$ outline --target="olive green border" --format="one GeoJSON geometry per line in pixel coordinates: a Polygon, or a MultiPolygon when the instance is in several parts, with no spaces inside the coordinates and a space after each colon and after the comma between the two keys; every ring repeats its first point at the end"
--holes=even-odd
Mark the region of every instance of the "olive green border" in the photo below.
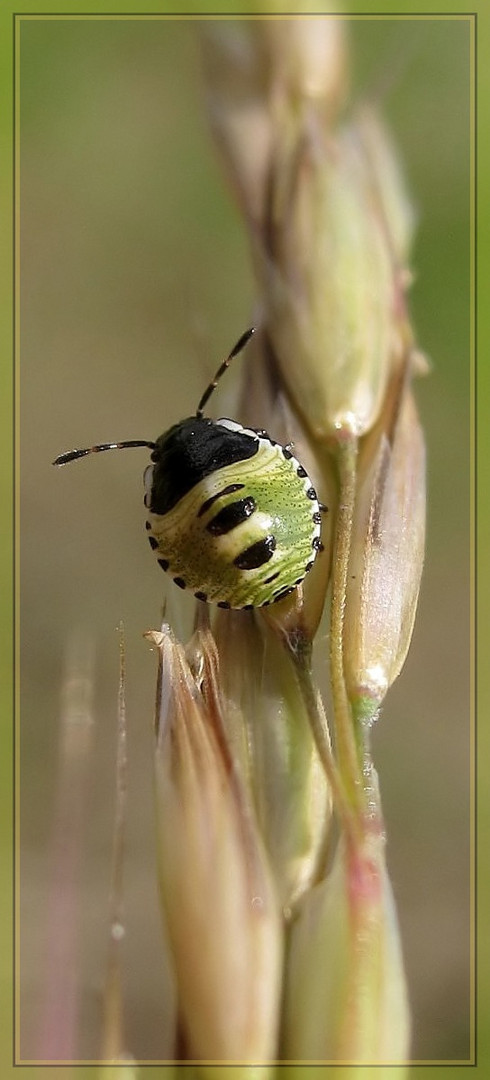
{"type": "MultiPolygon", "coordinates": [[[[14,203],[15,149],[14,94],[15,32],[21,18],[145,17],[184,18],[225,15],[256,17],[255,3],[219,0],[189,0],[186,4],[168,0],[115,0],[98,5],[95,0],[49,0],[43,5],[37,0],[20,0],[18,10],[3,0],[0,7],[0,77],[2,81],[0,129],[4,151],[0,162],[1,178],[2,243],[0,247],[2,359],[0,363],[1,461],[11,463],[12,482],[5,484],[2,519],[1,552],[0,656],[3,670],[0,750],[2,839],[10,837],[2,846],[0,873],[0,1076],[14,1075],[13,971],[14,959],[14,903],[13,888],[14,856],[13,751],[14,747],[13,704],[15,680],[12,676],[14,645],[14,543],[13,539],[14,379],[14,203]],[[10,163],[6,152],[11,147],[10,163]]],[[[477,277],[475,284],[475,312],[477,293],[481,296],[475,345],[481,343],[476,371],[478,390],[471,434],[478,444],[475,466],[477,521],[472,530],[480,550],[474,612],[479,627],[478,654],[485,659],[490,623],[490,578],[486,556],[490,548],[490,509],[484,486],[490,466],[490,426],[487,420],[487,408],[490,404],[490,360],[487,356],[489,336],[489,271],[490,243],[485,193],[490,190],[489,112],[490,108],[490,6],[486,0],[417,1],[359,0],[336,7],[314,0],[307,6],[310,12],[333,10],[352,17],[469,18],[476,35],[476,97],[474,117],[477,148],[478,188],[481,193],[474,252],[477,277]]],[[[478,865],[477,1012],[477,1071],[486,1077],[490,1064],[490,947],[488,843],[490,832],[490,786],[486,778],[486,764],[490,759],[490,733],[486,720],[490,690],[490,664],[482,662],[478,688],[479,721],[477,729],[478,842],[481,847],[478,865]]],[[[95,1074],[97,1066],[48,1066],[51,1075],[84,1077],[95,1074]]],[[[15,1074],[18,1079],[37,1074],[40,1066],[16,1066],[15,1074]]],[[[455,1079],[473,1066],[443,1064],[455,1079]]],[[[420,1080],[437,1065],[421,1065],[410,1070],[420,1080]]],[[[328,1072],[330,1067],[303,1067],[308,1078],[328,1072]]],[[[153,1067],[153,1077],[170,1073],[168,1066],[153,1067]]],[[[294,5],[285,0],[280,14],[295,13],[294,5]]],[[[380,1075],[401,1075],[401,1071],[387,1066],[380,1075]]],[[[375,1075],[361,1068],[359,1078],[375,1075]]],[[[351,1075],[350,1069],[338,1069],[338,1075],[351,1075]]],[[[475,500],[472,494],[472,514],[475,518],[475,500]]],[[[270,13],[280,6],[270,3],[270,13]]],[[[2,469],[2,479],[10,472],[2,469]]]]}

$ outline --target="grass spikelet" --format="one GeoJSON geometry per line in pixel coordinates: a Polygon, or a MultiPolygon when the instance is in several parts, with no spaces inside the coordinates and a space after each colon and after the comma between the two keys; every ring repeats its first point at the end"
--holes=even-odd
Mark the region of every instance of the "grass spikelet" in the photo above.
{"type": "Polygon", "coordinates": [[[159,653],[159,691],[157,702],[155,772],[160,883],[162,902],[178,986],[182,1022],[187,1050],[185,1057],[210,1062],[267,1062],[275,1057],[281,984],[282,948],[279,908],[272,879],[259,836],[227,754],[216,735],[217,727],[180,645],[176,644],[167,626],[149,636],[159,653]]]}

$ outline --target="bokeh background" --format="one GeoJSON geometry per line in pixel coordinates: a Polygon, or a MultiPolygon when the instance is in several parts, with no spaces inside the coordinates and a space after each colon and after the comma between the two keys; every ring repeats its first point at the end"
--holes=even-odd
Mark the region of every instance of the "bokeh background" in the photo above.
{"type": "MultiPolygon", "coordinates": [[[[21,907],[20,1029],[22,1058],[38,1058],[42,1002],[49,959],[46,949],[50,880],[50,847],[58,768],[61,691],[70,654],[78,647],[93,675],[93,749],[87,786],[81,876],[79,1059],[96,1058],[100,1052],[100,1011],[106,953],[115,766],[119,620],[126,630],[129,743],[129,808],[125,879],[126,926],[124,988],[127,1044],[137,1059],[164,1058],[169,1047],[165,1005],[168,987],[156,899],[152,789],[151,729],[156,664],[142,633],[158,624],[165,582],[147,549],[141,499],[145,451],[110,454],[55,471],[50,463],[61,450],[124,438],[153,438],[192,409],[221,358],[252,318],[254,291],[244,229],[223,178],[207,129],[195,20],[57,19],[23,20],[20,37],[20,145],[21,323],[20,396],[21,738],[20,747],[21,907]]],[[[376,92],[397,142],[418,214],[411,306],[420,346],[431,357],[432,373],[416,387],[428,442],[429,492],[427,560],[413,643],[404,671],[390,693],[373,741],[389,838],[388,857],[401,923],[414,1021],[414,1059],[464,1061],[470,1054],[470,183],[470,28],[466,19],[351,19],[353,101],[376,92]]],[[[222,389],[219,412],[226,413],[236,371],[222,389]]]]}

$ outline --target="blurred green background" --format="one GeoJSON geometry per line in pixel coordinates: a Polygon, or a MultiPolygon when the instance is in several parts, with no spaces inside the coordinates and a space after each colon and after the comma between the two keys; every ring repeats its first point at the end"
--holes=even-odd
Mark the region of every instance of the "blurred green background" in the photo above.
{"type": "MultiPolygon", "coordinates": [[[[21,360],[20,364],[21,452],[21,1057],[36,1058],[46,960],[44,949],[49,881],[49,848],[58,758],[60,695],[66,655],[77,635],[88,635],[94,646],[94,747],[87,799],[82,905],[80,1058],[98,1057],[110,870],[118,668],[118,622],[126,625],[130,776],[126,871],[125,1003],[128,1045],[136,1058],[157,1059],[169,1052],[164,1003],[167,989],[156,900],[152,798],[151,726],[156,662],[141,635],[158,624],[164,583],[144,540],[141,475],[146,452],[106,455],[57,471],[49,463],[63,450],[116,439],[153,438],[192,409],[215,366],[251,319],[254,293],[244,229],[222,177],[207,130],[195,23],[180,20],[25,20],[21,26],[21,360]]],[[[419,218],[413,265],[416,277],[410,300],[419,342],[432,361],[432,372],[416,387],[428,441],[429,493],[427,560],[413,644],[403,673],[391,693],[373,739],[388,832],[388,856],[400,918],[413,1011],[415,1059],[466,1060],[470,1053],[470,693],[469,520],[470,378],[470,54],[468,21],[392,19],[350,22],[354,99],[380,91],[385,115],[398,144],[419,218]]],[[[220,393],[224,413],[234,375],[220,393]]]]}

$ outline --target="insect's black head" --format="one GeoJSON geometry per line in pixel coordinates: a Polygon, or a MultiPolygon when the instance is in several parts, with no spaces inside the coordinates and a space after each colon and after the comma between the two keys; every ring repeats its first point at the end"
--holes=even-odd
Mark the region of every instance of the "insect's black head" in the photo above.
{"type": "Polygon", "coordinates": [[[181,447],[189,443],[195,443],[199,445],[206,438],[205,431],[214,424],[210,418],[192,416],[175,424],[157,438],[150,458],[156,465],[171,458],[173,454],[180,453],[181,447]]]}
{"type": "Polygon", "coordinates": [[[258,440],[248,434],[226,428],[208,418],[194,416],[186,419],[175,425],[157,439],[151,458],[154,465],[151,499],[151,511],[161,515],[173,508],[182,497],[204,478],[222,467],[254,456],[258,449],[258,440]]]}

